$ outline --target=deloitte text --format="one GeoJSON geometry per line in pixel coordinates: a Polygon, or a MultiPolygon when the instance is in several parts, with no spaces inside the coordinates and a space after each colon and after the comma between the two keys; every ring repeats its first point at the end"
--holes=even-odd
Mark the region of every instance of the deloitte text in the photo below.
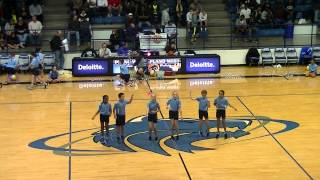
{"type": "Polygon", "coordinates": [[[214,66],[214,64],[209,62],[200,62],[202,63],[198,62],[194,63],[195,62],[190,62],[190,68],[213,68],[214,66]]]}
{"type": "Polygon", "coordinates": [[[78,70],[104,70],[104,67],[103,66],[98,64],[94,64],[88,65],[89,64],[84,65],[78,64],[78,70]]]}

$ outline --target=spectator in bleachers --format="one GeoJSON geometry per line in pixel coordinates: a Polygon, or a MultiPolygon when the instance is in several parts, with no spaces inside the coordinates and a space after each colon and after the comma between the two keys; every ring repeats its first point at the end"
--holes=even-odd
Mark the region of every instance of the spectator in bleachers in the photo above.
{"type": "Polygon", "coordinates": [[[118,47],[117,52],[118,56],[128,56],[129,52],[128,44],[125,42],[123,42],[119,48],[118,47]]]}
{"type": "Polygon", "coordinates": [[[85,21],[89,21],[90,19],[89,20],[89,15],[87,14],[85,10],[82,10],[79,16],[79,21],[80,23],[85,21]]]}
{"type": "Polygon", "coordinates": [[[154,0],[152,4],[150,5],[150,9],[151,23],[153,24],[157,24],[159,23],[160,13],[160,7],[157,1],[155,0],[154,0]]]}
{"type": "Polygon", "coordinates": [[[122,9],[121,0],[108,0],[108,7],[109,15],[110,17],[113,13],[114,12],[116,11],[117,15],[120,16],[122,11],[122,9]]]}
{"type": "Polygon", "coordinates": [[[140,0],[139,4],[138,5],[137,11],[138,15],[138,24],[139,30],[140,28],[143,32],[144,29],[147,29],[151,27],[150,18],[148,11],[148,7],[147,6],[143,1],[144,0],[140,0]]]}
{"type": "Polygon", "coordinates": [[[240,16],[243,15],[246,20],[250,18],[251,13],[251,9],[250,9],[245,5],[243,4],[240,11],[240,16]]]}
{"type": "Polygon", "coordinates": [[[80,46],[80,21],[79,23],[78,18],[75,14],[75,16],[73,16],[73,18],[69,20],[68,26],[68,30],[67,37],[68,41],[71,42],[71,35],[75,35],[76,36],[76,40],[77,46],[80,46]]]}
{"type": "Polygon", "coordinates": [[[162,10],[161,21],[161,25],[164,27],[167,23],[168,25],[168,23],[170,20],[169,11],[169,7],[168,9],[167,7],[162,10]]]}
{"type": "Polygon", "coordinates": [[[183,14],[184,8],[182,3],[181,0],[177,0],[176,7],[175,6],[176,14],[176,19],[177,17],[176,22],[178,23],[179,21],[182,25],[183,24],[182,22],[183,16],[182,18],[183,14]]]}
{"type": "Polygon", "coordinates": [[[2,33],[0,33],[0,50],[4,50],[7,46],[6,45],[6,41],[4,37],[4,34],[2,33]]]}
{"type": "Polygon", "coordinates": [[[10,21],[6,23],[4,28],[5,32],[6,37],[7,36],[10,36],[13,31],[14,33],[14,27],[15,25],[13,20],[10,21]]]}
{"type": "Polygon", "coordinates": [[[240,18],[237,19],[236,24],[236,28],[237,28],[236,30],[238,34],[241,37],[239,38],[243,38],[247,33],[247,23],[244,15],[241,15],[240,18]]]}
{"type": "Polygon", "coordinates": [[[26,44],[26,43],[28,36],[28,28],[26,24],[23,20],[21,16],[18,20],[18,22],[15,26],[15,31],[18,38],[20,42],[20,45],[23,49],[26,44]]]}
{"type": "Polygon", "coordinates": [[[122,0],[122,4],[123,10],[124,12],[131,13],[137,15],[138,13],[138,2],[137,2],[134,0],[122,0]]]}
{"type": "Polygon", "coordinates": [[[104,58],[106,58],[111,56],[111,52],[109,48],[107,46],[107,42],[106,44],[105,42],[101,44],[101,48],[99,50],[99,57],[104,58]]]}
{"type": "Polygon", "coordinates": [[[61,31],[57,31],[53,37],[50,42],[50,46],[52,51],[55,55],[55,65],[56,63],[59,70],[60,70],[64,68],[64,58],[62,41],[61,39],[62,33],[61,31]]]}
{"type": "Polygon", "coordinates": [[[36,16],[38,20],[42,23],[43,23],[43,14],[41,5],[38,3],[36,2],[38,1],[34,1],[29,7],[29,12],[31,16],[36,16]]]}
{"type": "Polygon", "coordinates": [[[199,18],[202,32],[203,31],[207,31],[208,21],[207,16],[207,12],[203,9],[205,8],[202,8],[199,14],[199,18]]]}
{"type": "Polygon", "coordinates": [[[132,48],[135,47],[136,42],[138,33],[138,29],[136,27],[134,23],[131,23],[126,30],[126,40],[129,44],[130,42],[130,46],[128,46],[132,48]]]}
{"type": "Polygon", "coordinates": [[[28,23],[28,21],[30,18],[30,16],[28,12],[25,7],[22,7],[20,11],[18,11],[19,14],[17,15],[23,19],[24,23],[28,23]]]}
{"type": "Polygon", "coordinates": [[[273,22],[273,16],[270,5],[266,4],[265,8],[262,10],[261,15],[261,22],[262,24],[267,26],[271,26],[273,22]]]}
{"type": "Polygon", "coordinates": [[[177,47],[176,49],[176,44],[174,43],[169,44],[169,42],[165,49],[167,57],[168,56],[177,56],[178,54],[177,47]]]}
{"type": "Polygon", "coordinates": [[[131,23],[135,24],[135,20],[133,16],[133,13],[129,12],[131,13],[128,13],[126,25],[126,29],[131,23]]]}
{"type": "Polygon", "coordinates": [[[110,43],[110,50],[114,52],[116,50],[117,46],[119,46],[120,41],[118,32],[116,31],[118,30],[113,29],[111,34],[110,35],[109,39],[110,43]]]}
{"type": "Polygon", "coordinates": [[[173,42],[173,41],[176,37],[177,33],[177,29],[175,23],[174,25],[173,21],[169,21],[168,24],[165,25],[165,27],[164,32],[166,33],[170,43],[173,42]]]}
{"type": "Polygon", "coordinates": [[[73,9],[78,10],[76,11],[80,12],[80,10],[83,4],[83,0],[72,0],[72,5],[73,9]]]}
{"type": "Polygon", "coordinates": [[[195,9],[196,11],[200,11],[201,7],[201,3],[197,0],[191,0],[190,7],[190,9],[195,9]]]}
{"type": "Polygon", "coordinates": [[[30,36],[30,41],[31,45],[40,45],[41,43],[41,38],[40,40],[41,34],[41,32],[43,27],[41,22],[37,20],[37,17],[36,16],[32,16],[32,21],[29,22],[28,27],[30,35],[29,38],[30,36]]]}
{"type": "Polygon", "coordinates": [[[256,33],[257,31],[257,23],[256,18],[255,18],[253,13],[252,12],[250,19],[249,19],[246,21],[247,25],[248,32],[249,38],[250,43],[252,41],[257,41],[256,33]]]}
{"type": "Polygon", "coordinates": [[[20,47],[22,48],[24,48],[23,46],[21,47],[20,44],[19,40],[16,35],[15,32],[11,32],[10,36],[8,38],[7,42],[7,46],[11,49],[19,49],[20,47]]]}
{"type": "Polygon", "coordinates": [[[294,1],[292,0],[288,0],[286,6],[286,11],[287,15],[286,20],[287,18],[288,22],[293,22],[294,18],[294,1]]]}
{"type": "Polygon", "coordinates": [[[274,20],[275,24],[284,24],[286,21],[286,11],[282,4],[281,4],[277,6],[276,6],[274,10],[274,20]]]}
{"type": "Polygon", "coordinates": [[[188,12],[187,17],[190,30],[192,38],[193,43],[195,40],[196,42],[197,27],[198,29],[199,18],[198,11],[195,9],[191,9],[191,12],[188,12]]]}

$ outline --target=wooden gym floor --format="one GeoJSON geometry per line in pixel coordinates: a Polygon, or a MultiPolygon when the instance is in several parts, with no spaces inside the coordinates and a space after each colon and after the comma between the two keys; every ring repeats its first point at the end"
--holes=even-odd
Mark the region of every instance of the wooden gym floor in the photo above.
{"type": "MultiPolygon", "coordinates": [[[[150,87],[156,93],[165,119],[168,115],[165,104],[172,90],[177,90],[181,97],[184,120],[180,121],[181,139],[175,142],[169,139],[167,119],[158,122],[160,142],[151,142],[147,140],[147,125],[144,118],[148,96],[148,85],[144,82],[133,87],[118,88],[113,86],[113,82],[78,82],[50,85],[48,89],[26,90],[26,84],[8,85],[0,89],[0,179],[6,180],[71,179],[157,179],[161,180],[178,179],[278,179],[320,179],[320,127],[319,120],[320,78],[306,78],[302,76],[281,76],[287,73],[302,74],[304,68],[294,67],[278,70],[271,68],[226,67],[222,69],[222,77],[213,77],[208,75],[180,76],[185,79],[173,80],[150,80],[150,87]],[[115,142],[114,119],[111,117],[111,133],[113,137],[110,148],[92,141],[97,138],[99,129],[99,120],[92,121],[91,117],[96,111],[102,95],[108,94],[113,105],[119,92],[125,92],[127,98],[134,93],[134,102],[127,107],[127,120],[125,145],[120,145],[115,142]],[[189,91],[193,97],[197,97],[202,89],[207,89],[211,103],[220,89],[224,89],[229,100],[239,111],[227,110],[229,139],[214,139],[216,128],[214,114],[214,108],[210,108],[210,137],[204,138],[197,135],[197,103],[189,99],[189,91]],[[259,77],[270,73],[277,76],[259,77]]],[[[87,78],[68,78],[68,80],[84,80],[87,78]]],[[[21,75],[20,80],[27,80],[28,77],[21,75]]]]}

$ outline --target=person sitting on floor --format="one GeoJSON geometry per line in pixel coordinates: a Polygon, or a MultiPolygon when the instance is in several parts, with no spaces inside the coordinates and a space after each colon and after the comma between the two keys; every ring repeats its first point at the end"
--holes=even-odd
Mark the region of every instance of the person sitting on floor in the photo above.
{"type": "Polygon", "coordinates": [[[315,59],[311,60],[311,63],[307,66],[307,70],[308,70],[306,73],[306,77],[313,77],[313,78],[317,76],[317,65],[314,60],[315,59]]]}
{"type": "Polygon", "coordinates": [[[59,76],[59,72],[58,74],[57,67],[55,66],[53,66],[51,71],[49,72],[48,77],[48,83],[57,83],[61,82],[61,78],[59,76]]]}

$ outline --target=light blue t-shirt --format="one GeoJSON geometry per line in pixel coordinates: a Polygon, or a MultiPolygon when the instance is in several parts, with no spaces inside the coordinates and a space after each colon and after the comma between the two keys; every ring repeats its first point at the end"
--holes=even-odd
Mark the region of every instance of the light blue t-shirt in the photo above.
{"type": "Polygon", "coordinates": [[[179,99],[177,98],[172,98],[167,101],[167,105],[169,105],[169,110],[172,111],[178,111],[180,109],[181,105],[181,103],[179,99]]]}
{"type": "Polygon", "coordinates": [[[99,106],[99,111],[101,115],[110,115],[112,110],[111,104],[107,103],[101,103],[99,106]]]}
{"type": "Polygon", "coordinates": [[[31,62],[31,65],[32,69],[39,68],[40,62],[39,58],[35,57],[34,57],[31,62]]]}
{"type": "Polygon", "coordinates": [[[43,61],[44,57],[44,54],[40,52],[36,54],[36,56],[39,60],[40,62],[43,61]]]}
{"type": "Polygon", "coordinates": [[[215,97],[214,104],[218,110],[225,110],[229,104],[228,100],[224,97],[223,98],[219,97],[217,97],[216,99],[215,97]]]}
{"type": "Polygon", "coordinates": [[[117,102],[114,106],[115,111],[117,115],[125,115],[125,111],[126,105],[127,105],[129,101],[125,100],[121,100],[117,102]]]}
{"type": "Polygon", "coordinates": [[[17,62],[15,58],[13,57],[11,57],[5,64],[6,67],[9,68],[16,68],[17,64],[17,62]]]}
{"type": "Polygon", "coordinates": [[[160,109],[159,103],[157,101],[151,100],[150,102],[149,100],[148,106],[148,110],[150,114],[155,114],[157,113],[151,111],[156,111],[159,109],[160,109]]]}
{"type": "Polygon", "coordinates": [[[199,110],[204,111],[208,111],[209,100],[207,98],[201,97],[197,97],[196,99],[199,103],[199,110]]]}
{"type": "Polygon", "coordinates": [[[129,74],[129,71],[128,67],[124,64],[120,64],[120,73],[123,74],[129,74]]]}
{"type": "Polygon", "coordinates": [[[317,73],[317,64],[309,64],[309,72],[313,72],[317,73]]]}

